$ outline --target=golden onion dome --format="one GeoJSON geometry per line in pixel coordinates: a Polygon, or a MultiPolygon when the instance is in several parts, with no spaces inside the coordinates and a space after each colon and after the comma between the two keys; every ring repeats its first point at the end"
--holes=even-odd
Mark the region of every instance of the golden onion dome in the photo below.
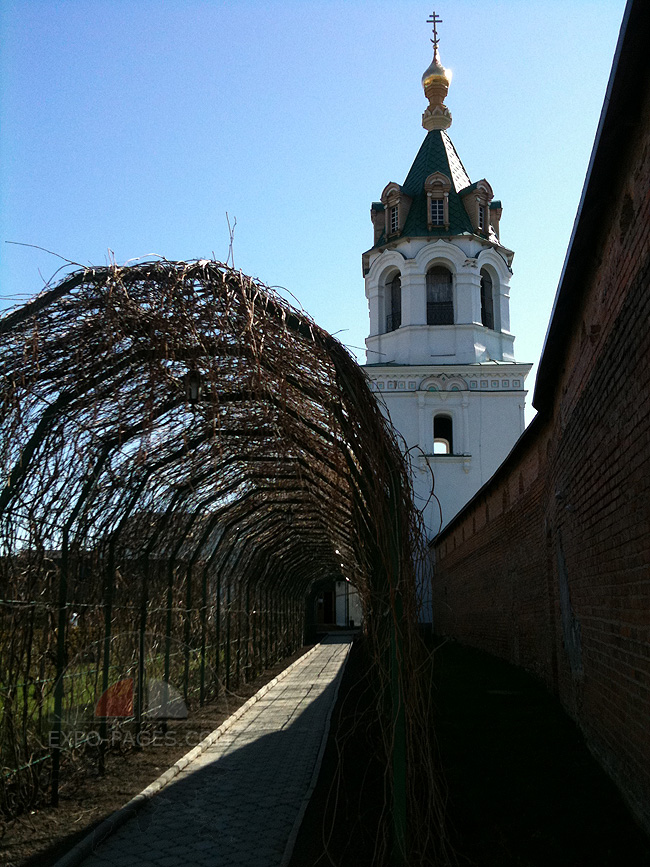
{"type": "Polygon", "coordinates": [[[451,79],[451,70],[446,70],[442,65],[439,58],[437,48],[435,49],[433,61],[424,73],[422,77],[422,84],[425,89],[431,84],[444,81],[449,86],[451,79]]]}
{"type": "Polygon", "coordinates": [[[452,124],[452,117],[450,111],[444,102],[451,82],[451,70],[447,70],[441,65],[438,48],[437,24],[442,22],[434,11],[428,20],[433,26],[433,39],[431,39],[434,51],[432,63],[422,75],[422,84],[429,104],[422,116],[422,126],[429,131],[446,129],[452,124]]]}

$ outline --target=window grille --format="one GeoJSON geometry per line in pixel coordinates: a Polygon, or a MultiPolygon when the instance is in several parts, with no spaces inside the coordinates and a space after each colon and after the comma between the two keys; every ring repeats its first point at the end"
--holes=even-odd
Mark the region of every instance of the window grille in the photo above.
{"type": "Polygon", "coordinates": [[[401,279],[400,275],[396,275],[390,283],[388,288],[389,292],[389,312],[386,318],[386,332],[390,332],[398,329],[401,325],[401,279]]]}
{"type": "Polygon", "coordinates": [[[494,329],[494,314],[493,285],[492,280],[489,274],[486,270],[482,270],[480,282],[481,302],[481,320],[483,325],[490,329],[494,329]]]}
{"type": "Polygon", "coordinates": [[[453,295],[452,276],[449,270],[440,266],[435,266],[429,270],[426,277],[427,325],[445,325],[454,323],[453,295]]]}

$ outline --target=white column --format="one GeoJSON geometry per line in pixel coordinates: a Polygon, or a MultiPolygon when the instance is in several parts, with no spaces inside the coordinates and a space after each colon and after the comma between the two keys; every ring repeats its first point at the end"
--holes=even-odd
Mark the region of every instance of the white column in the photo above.
{"type": "Polygon", "coordinates": [[[501,331],[508,333],[510,332],[509,301],[510,296],[508,284],[499,282],[498,296],[495,300],[495,308],[498,307],[498,315],[496,309],[494,314],[499,316],[497,324],[501,331]]]}
{"type": "Polygon", "coordinates": [[[465,395],[462,400],[463,437],[463,454],[467,455],[471,454],[470,437],[469,408],[469,396],[465,395]]]}
{"type": "Polygon", "coordinates": [[[467,259],[463,268],[459,270],[456,276],[455,320],[457,324],[481,323],[480,295],[480,277],[477,260],[473,259],[467,259]]]}
{"type": "Polygon", "coordinates": [[[385,323],[382,323],[382,316],[383,312],[380,308],[381,295],[378,285],[370,287],[367,291],[367,295],[369,307],[370,321],[370,328],[369,335],[374,336],[381,333],[385,330],[385,323]]]}
{"type": "Polygon", "coordinates": [[[425,274],[417,272],[415,261],[411,259],[404,262],[402,273],[402,325],[426,325],[426,283],[425,274]]]}
{"type": "Polygon", "coordinates": [[[426,437],[425,424],[425,395],[421,392],[417,395],[418,409],[418,443],[423,452],[427,454],[427,450],[425,441],[426,437]]]}

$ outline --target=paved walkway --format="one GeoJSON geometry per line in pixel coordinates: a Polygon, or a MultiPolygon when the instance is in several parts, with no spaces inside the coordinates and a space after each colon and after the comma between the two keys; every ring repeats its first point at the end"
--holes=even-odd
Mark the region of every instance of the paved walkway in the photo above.
{"type": "Polygon", "coordinates": [[[311,784],[351,637],[344,634],[328,636],[322,644],[244,713],[213,745],[193,761],[133,818],[101,844],[95,852],[83,861],[83,867],[256,867],[276,867],[282,863],[289,838],[302,813],[311,784]]]}

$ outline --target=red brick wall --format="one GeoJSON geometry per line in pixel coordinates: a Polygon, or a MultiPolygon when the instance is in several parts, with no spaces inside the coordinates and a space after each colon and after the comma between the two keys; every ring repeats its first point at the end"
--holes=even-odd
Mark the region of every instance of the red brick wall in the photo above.
{"type": "Polygon", "coordinates": [[[433,585],[435,630],[498,655],[538,673],[557,694],[583,730],[591,748],[616,781],[638,817],[650,831],[650,104],[646,104],[643,127],[622,159],[628,168],[604,198],[600,237],[594,238],[593,260],[585,276],[588,288],[572,327],[552,406],[545,408],[497,474],[443,534],[432,549],[435,574],[433,585]]]}
{"type": "Polygon", "coordinates": [[[552,670],[553,640],[548,631],[552,622],[547,575],[546,548],[543,515],[545,482],[537,444],[528,437],[530,445],[518,460],[512,461],[500,484],[488,487],[474,502],[462,521],[457,521],[434,549],[434,627],[438,633],[450,635],[531,669],[548,681],[552,670]]]}

